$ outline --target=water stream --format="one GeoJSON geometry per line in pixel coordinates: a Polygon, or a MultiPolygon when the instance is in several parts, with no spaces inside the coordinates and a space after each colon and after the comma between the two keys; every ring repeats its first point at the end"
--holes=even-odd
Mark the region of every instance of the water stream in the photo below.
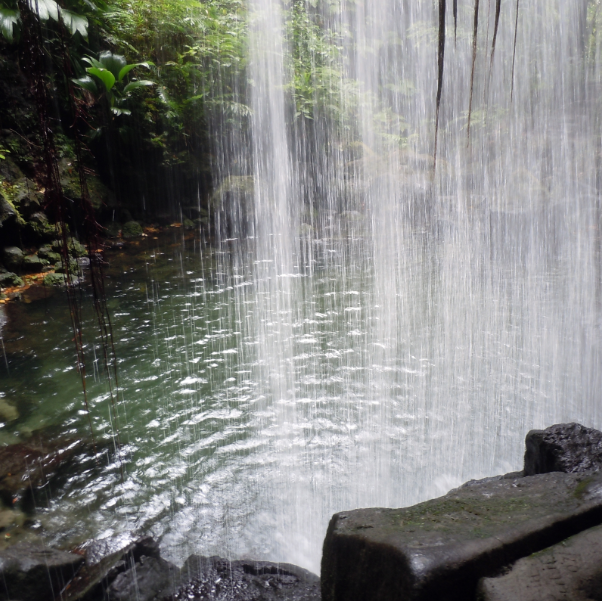
{"type": "MultiPolygon", "coordinates": [[[[523,1],[517,39],[516,72],[511,76],[514,34],[513,3],[504,3],[494,63],[489,77],[493,11],[482,9],[471,139],[466,134],[472,43],[472,3],[460,3],[457,45],[449,28],[437,173],[432,170],[436,76],[436,13],[433,3],[398,0],[317,3],[320,27],[341,39],[337,75],[355,83],[340,98],[354,125],[348,129],[326,117],[289,125],[288,62],[292,44],[277,0],[253,0],[250,54],[252,79],[250,145],[242,140],[232,156],[218,159],[221,182],[253,183],[236,199],[222,186],[222,235],[209,245],[198,235],[177,233],[141,242],[126,254],[113,253],[107,283],[120,363],[119,424],[111,424],[107,391],[101,373],[89,380],[96,436],[109,441],[116,428],[123,446],[126,478],[121,482],[119,461],[110,452],[100,467],[89,466],[72,475],[38,512],[37,520],[59,542],[138,529],[159,536],[165,556],[180,563],[192,552],[288,561],[319,572],[321,545],[330,516],[336,511],[365,506],[405,506],[436,496],[469,479],[521,469],[525,432],[567,420],[602,428],[602,341],[599,160],[601,156],[599,63],[578,70],[580,3],[523,1]],[[247,172],[240,172],[245,147],[247,172]]],[[[22,418],[0,432],[5,443],[49,423],[69,431],[86,432],[64,299],[57,295],[35,303],[11,306],[3,335],[8,365],[0,364],[0,391],[18,403],[22,418]]]]}

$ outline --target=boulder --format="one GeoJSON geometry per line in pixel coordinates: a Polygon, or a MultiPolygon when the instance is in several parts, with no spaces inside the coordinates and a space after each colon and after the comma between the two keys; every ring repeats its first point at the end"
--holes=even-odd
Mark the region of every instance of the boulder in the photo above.
{"type": "Polygon", "coordinates": [[[15,182],[14,187],[15,188],[13,202],[15,206],[19,208],[19,211],[25,218],[40,210],[43,202],[43,194],[38,191],[38,186],[32,181],[27,178],[24,178],[15,182]]]}
{"type": "Polygon", "coordinates": [[[541,550],[585,529],[602,523],[602,474],[568,474],[555,472],[523,478],[515,476],[491,478],[478,482],[470,483],[439,498],[404,509],[363,509],[336,514],[331,520],[324,544],[322,563],[322,597],[324,601],[383,601],[404,599],[449,601],[473,598],[479,578],[497,574],[501,568],[524,556],[541,550]]]}
{"type": "Polygon", "coordinates": [[[524,460],[524,472],[525,476],[551,472],[577,473],[593,470],[598,471],[602,466],[602,432],[576,423],[554,425],[544,430],[533,430],[528,433],[526,439],[526,450],[524,460]]]}
{"type": "Polygon", "coordinates": [[[55,225],[50,223],[45,213],[38,211],[33,213],[27,222],[27,231],[30,235],[30,238],[44,242],[49,242],[55,239],[57,235],[57,229],[55,225]]]}
{"type": "MultiPolygon", "coordinates": [[[[67,275],[60,273],[50,273],[44,277],[43,281],[43,285],[47,287],[65,286],[67,283],[67,275]]],[[[72,276],[72,281],[77,279],[72,276]]]]}
{"type": "Polygon", "coordinates": [[[181,572],[183,580],[189,580],[172,597],[173,601],[182,601],[190,599],[202,599],[206,601],[220,601],[226,599],[236,601],[320,601],[320,584],[317,576],[301,568],[289,564],[247,560],[231,561],[218,557],[205,557],[193,555],[185,563],[181,572]]]}
{"type": "Polygon", "coordinates": [[[38,256],[49,261],[52,263],[60,262],[61,258],[60,253],[53,251],[51,247],[46,245],[39,248],[38,252],[38,256]]]}
{"type": "Polygon", "coordinates": [[[531,556],[518,560],[507,574],[494,578],[485,578],[480,581],[476,597],[481,601],[540,601],[545,600],[590,601],[602,599],[602,527],[600,526],[585,531],[531,556]]]}
{"type": "Polygon", "coordinates": [[[11,203],[6,199],[2,193],[0,193],[0,228],[12,221],[14,222],[18,220],[18,216],[17,212],[11,203]]]}
{"type": "MultiPolygon", "coordinates": [[[[85,246],[80,243],[77,239],[73,238],[69,238],[67,242],[67,246],[69,251],[69,255],[75,258],[85,256],[87,255],[87,251],[85,246]]],[[[60,253],[63,247],[63,239],[59,239],[52,242],[50,246],[51,250],[57,253],[60,253]]]]}
{"type": "Polygon", "coordinates": [[[66,268],[72,274],[79,274],[79,265],[77,260],[69,256],[69,262],[68,266],[64,265],[62,259],[54,265],[54,270],[56,274],[62,274],[66,273],[66,268]]]}
{"type": "Polygon", "coordinates": [[[68,583],[84,560],[82,556],[53,549],[40,545],[28,543],[19,543],[0,552],[0,599],[4,600],[15,599],[22,601],[53,601],[68,583]]]}
{"type": "Polygon", "coordinates": [[[18,272],[21,268],[24,256],[23,251],[19,248],[15,246],[9,246],[3,248],[1,255],[3,264],[11,271],[18,272]]]}
{"type": "Polygon", "coordinates": [[[107,592],[108,601],[158,601],[173,594],[179,582],[179,569],[174,565],[159,557],[142,555],[138,561],[131,567],[117,576],[110,585],[107,592]]]}
{"type": "Polygon", "coordinates": [[[128,221],[123,225],[122,234],[123,238],[129,238],[141,236],[144,232],[141,226],[138,222],[134,221],[128,221]]]}
{"type": "Polygon", "coordinates": [[[23,286],[24,284],[23,280],[13,272],[4,272],[0,274],[0,288],[6,288],[10,287],[23,286]]]}
{"type": "Polygon", "coordinates": [[[26,255],[23,260],[22,267],[23,271],[31,273],[38,273],[42,271],[44,267],[49,266],[49,261],[41,258],[37,255],[26,255]]]}
{"type": "MultiPolygon", "coordinates": [[[[160,557],[158,545],[152,538],[146,537],[133,541],[131,536],[127,536],[91,541],[82,546],[81,550],[85,552],[85,564],[79,572],[70,583],[61,601],[88,601],[92,599],[106,598],[104,593],[113,590],[114,594],[118,595],[128,591],[131,587],[134,576],[134,566],[136,575],[143,574],[142,581],[160,584],[159,574],[164,566],[160,557]],[[118,577],[127,573],[128,576],[121,578],[114,588],[113,585],[118,577]],[[155,577],[149,573],[156,567],[158,573],[155,577]],[[156,564],[148,559],[159,560],[156,564]],[[146,564],[142,570],[142,563],[146,564]]],[[[171,571],[175,569],[174,576],[175,581],[179,571],[169,563],[171,571]]]]}

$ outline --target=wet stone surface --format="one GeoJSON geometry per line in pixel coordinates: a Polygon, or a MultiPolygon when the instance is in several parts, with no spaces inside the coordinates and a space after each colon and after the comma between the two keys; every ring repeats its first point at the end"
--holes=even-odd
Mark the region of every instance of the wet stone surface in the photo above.
{"type": "Polygon", "coordinates": [[[557,471],[568,473],[574,473],[588,471],[596,471],[602,469],[602,432],[576,423],[554,425],[544,430],[534,430],[529,432],[526,437],[526,449],[524,461],[524,476],[557,471]]]}
{"type": "Polygon", "coordinates": [[[477,598],[481,601],[540,601],[544,600],[597,601],[602,600],[602,527],[596,527],[583,532],[541,552],[519,560],[506,575],[495,578],[486,578],[480,581],[477,598]]]}
{"type": "Polygon", "coordinates": [[[325,601],[352,601],[414,599],[460,600],[474,598],[478,578],[496,574],[505,566],[524,556],[541,550],[583,530],[602,523],[602,475],[552,473],[527,477],[496,478],[468,484],[442,497],[404,509],[364,509],[336,514],[331,521],[325,541],[322,563],[322,596],[325,601]]]}
{"type": "Polygon", "coordinates": [[[259,561],[242,560],[233,562],[217,557],[205,557],[192,555],[185,563],[182,569],[182,580],[189,582],[179,588],[175,594],[165,599],[167,601],[317,601],[321,599],[319,577],[297,566],[259,561]]]}
{"type": "Polygon", "coordinates": [[[0,600],[36,601],[52,601],[66,586],[84,560],[82,556],[49,548],[39,544],[20,543],[0,552],[0,600]]]}

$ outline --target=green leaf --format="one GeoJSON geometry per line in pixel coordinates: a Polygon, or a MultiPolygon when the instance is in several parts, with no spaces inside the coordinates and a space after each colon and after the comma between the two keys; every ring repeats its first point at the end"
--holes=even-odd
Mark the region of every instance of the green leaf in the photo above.
{"type": "Polygon", "coordinates": [[[6,8],[0,8],[0,29],[4,37],[10,42],[12,42],[14,38],[13,35],[13,27],[17,25],[19,20],[19,13],[17,10],[13,10],[6,8]]]}
{"type": "Polygon", "coordinates": [[[149,70],[151,65],[155,64],[151,62],[140,62],[142,63],[130,64],[123,67],[120,71],[117,78],[118,81],[122,81],[125,76],[134,68],[139,66],[143,66],[149,70]]]}
{"type": "Polygon", "coordinates": [[[53,0],[28,0],[28,4],[33,13],[38,15],[41,20],[45,21],[51,19],[58,21],[59,17],[59,8],[57,3],[53,0]]]}
{"type": "Polygon", "coordinates": [[[89,76],[85,76],[78,79],[72,79],[73,83],[85,89],[94,95],[98,93],[97,87],[93,79],[89,76]]]}
{"type": "Polygon", "coordinates": [[[88,19],[81,15],[75,13],[66,9],[60,8],[60,14],[63,22],[72,35],[74,35],[79,32],[82,37],[87,40],[88,34],[88,19]]]}
{"type": "Polygon", "coordinates": [[[125,86],[124,91],[124,93],[128,93],[135,89],[142,87],[155,85],[155,82],[154,82],[147,80],[140,80],[138,81],[130,82],[129,84],[125,86]]]}
{"type": "Polygon", "coordinates": [[[101,69],[105,68],[104,67],[100,62],[92,57],[85,57],[81,59],[85,62],[86,62],[92,66],[101,69]]]}
{"type": "Polygon", "coordinates": [[[114,54],[110,51],[106,51],[101,53],[99,57],[99,61],[102,65],[103,68],[111,72],[115,79],[117,80],[121,70],[127,63],[125,57],[121,55],[114,54]]]}
{"type": "Polygon", "coordinates": [[[96,67],[90,67],[85,70],[89,73],[99,78],[103,83],[107,91],[110,91],[113,87],[115,83],[115,78],[113,74],[109,70],[105,69],[100,69],[96,67]]]}
{"type": "Polygon", "coordinates": [[[117,116],[124,115],[131,115],[131,111],[127,109],[123,109],[115,107],[112,107],[111,110],[113,114],[117,116]]]}

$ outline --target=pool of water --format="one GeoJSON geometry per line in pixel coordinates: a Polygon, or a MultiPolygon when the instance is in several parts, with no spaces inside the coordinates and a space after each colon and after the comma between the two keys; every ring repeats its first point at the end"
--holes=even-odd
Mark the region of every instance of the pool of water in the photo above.
{"type": "MultiPolygon", "coordinates": [[[[323,536],[332,513],[363,506],[405,506],[436,496],[468,479],[521,469],[524,437],[529,429],[569,420],[602,427],[600,305],[595,292],[597,277],[595,238],[581,235],[579,227],[550,255],[535,239],[526,253],[515,245],[498,252],[469,224],[446,235],[403,230],[393,239],[362,235],[362,229],[338,236],[300,240],[287,273],[272,269],[254,253],[253,241],[229,240],[214,248],[179,230],[111,252],[106,284],[119,364],[119,393],[114,417],[90,308],[84,309],[89,398],[94,435],[101,449],[118,436],[121,453],[102,453],[100,465],[82,464],[37,512],[36,518],[54,542],[61,543],[134,531],[150,533],[160,539],[164,556],[180,564],[191,552],[292,562],[318,573],[323,536]]],[[[48,424],[89,437],[66,302],[62,293],[33,302],[5,305],[0,362],[0,395],[16,404],[21,417],[0,429],[0,441],[7,445],[48,424]]]]}

